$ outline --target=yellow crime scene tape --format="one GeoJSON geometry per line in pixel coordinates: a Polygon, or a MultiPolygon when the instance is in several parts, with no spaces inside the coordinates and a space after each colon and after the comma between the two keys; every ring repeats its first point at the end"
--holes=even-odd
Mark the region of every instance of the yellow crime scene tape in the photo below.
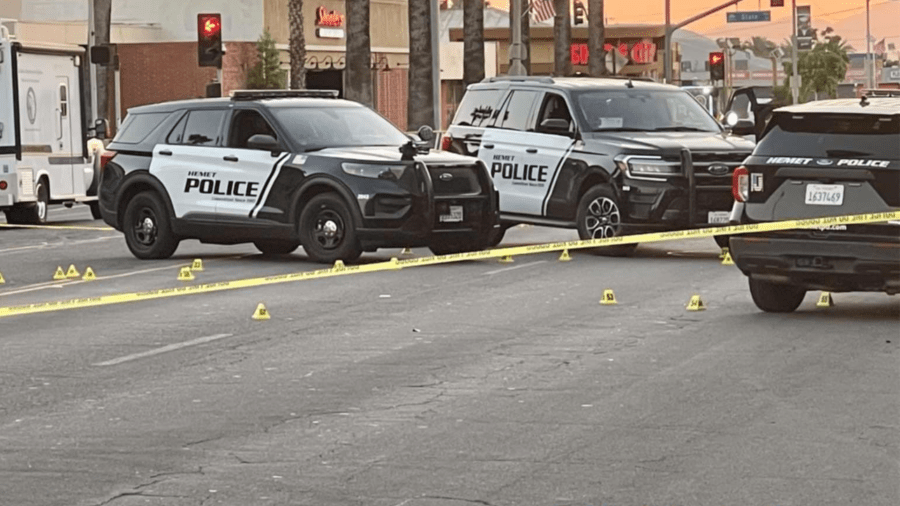
{"type": "Polygon", "coordinates": [[[582,240],[511,247],[455,254],[398,260],[394,257],[389,261],[361,265],[345,266],[339,262],[331,268],[287,274],[128,293],[124,293],[6,307],[0,307],[0,318],[71,309],[92,307],[246,288],[299,281],[449,263],[525,255],[627,244],[645,243],[726,235],[734,235],[844,225],[885,222],[900,219],[900,211],[796,220],[640,234],[604,239],[582,240]]]}
{"type": "Polygon", "coordinates": [[[98,231],[115,231],[115,229],[111,227],[99,227],[77,226],[55,225],[37,225],[15,224],[0,223],[0,228],[20,228],[43,229],[81,230],[98,231]]]}

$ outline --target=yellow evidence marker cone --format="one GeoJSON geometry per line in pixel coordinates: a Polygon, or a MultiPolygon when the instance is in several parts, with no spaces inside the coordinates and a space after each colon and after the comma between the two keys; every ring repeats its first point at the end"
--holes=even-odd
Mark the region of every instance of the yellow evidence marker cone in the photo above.
{"type": "Polygon", "coordinates": [[[735,265],[735,264],[729,252],[726,250],[722,259],[721,265],[735,265]]]}
{"type": "Polygon", "coordinates": [[[192,272],[190,267],[185,266],[180,269],[177,279],[180,281],[191,281],[195,279],[195,277],[192,272]]]}
{"type": "Polygon", "coordinates": [[[567,261],[571,261],[572,259],[567,249],[564,249],[561,254],[559,258],[559,261],[563,262],[567,261]]]}
{"type": "Polygon", "coordinates": [[[701,311],[707,309],[699,295],[694,295],[690,300],[688,305],[686,309],[689,311],[701,311]]]}
{"type": "Polygon", "coordinates": [[[728,247],[722,247],[720,252],[719,259],[724,259],[726,255],[730,255],[730,251],[728,247]]]}
{"type": "Polygon", "coordinates": [[[68,270],[65,275],[66,278],[77,278],[81,276],[81,275],[76,268],[74,264],[71,264],[68,269],[68,270]]]}
{"type": "Polygon", "coordinates": [[[408,247],[402,249],[400,255],[403,256],[412,256],[413,254],[410,247],[409,249],[408,247]]]}
{"type": "Polygon", "coordinates": [[[499,261],[501,263],[513,263],[514,261],[512,256],[510,255],[505,255],[507,256],[502,256],[499,261]]]}
{"type": "Polygon", "coordinates": [[[818,307],[834,307],[834,302],[832,296],[830,292],[822,291],[816,305],[818,307]]]}
{"type": "Polygon", "coordinates": [[[5,280],[2,275],[2,273],[0,273],[0,284],[5,284],[5,280]]]}
{"type": "Polygon", "coordinates": [[[58,266],[58,267],[53,277],[53,280],[62,280],[66,279],[66,274],[63,270],[61,266],[58,266]]]}
{"type": "Polygon", "coordinates": [[[202,259],[194,259],[190,268],[193,271],[201,272],[204,271],[202,259]]]}
{"type": "Polygon", "coordinates": [[[259,303],[253,315],[252,314],[252,319],[257,320],[269,320],[271,317],[267,309],[263,303],[259,303]]]}
{"type": "Polygon", "coordinates": [[[613,305],[617,304],[616,298],[612,289],[607,289],[603,291],[603,295],[600,301],[600,305],[613,305]]]}
{"type": "Polygon", "coordinates": [[[85,281],[91,281],[96,279],[96,275],[92,268],[88,266],[85,271],[84,276],[81,278],[85,281]]]}
{"type": "Polygon", "coordinates": [[[346,267],[342,260],[338,259],[337,261],[336,259],[334,266],[333,265],[333,270],[344,270],[346,267]]]}

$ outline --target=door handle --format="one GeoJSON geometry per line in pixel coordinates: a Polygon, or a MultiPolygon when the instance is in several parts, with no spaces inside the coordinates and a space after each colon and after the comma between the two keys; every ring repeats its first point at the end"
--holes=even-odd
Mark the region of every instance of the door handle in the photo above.
{"type": "Polygon", "coordinates": [[[172,151],[168,150],[161,150],[158,155],[171,156],[173,155],[172,151]]]}
{"type": "Polygon", "coordinates": [[[494,145],[492,144],[483,144],[482,147],[486,149],[493,149],[494,147],[494,145]]]}
{"type": "Polygon", "coordinates": [[[529,148],[525,150],[527,153],[531,153],[533,154],[538,152],[539,151],[535,148],[529,148]]]}
{"type": "Polygon", "coordinates": [[[224,155],[223,160],[233,162],[237,162],[239,161],[238,157],[234,156],[225,156],[224,155]]]}

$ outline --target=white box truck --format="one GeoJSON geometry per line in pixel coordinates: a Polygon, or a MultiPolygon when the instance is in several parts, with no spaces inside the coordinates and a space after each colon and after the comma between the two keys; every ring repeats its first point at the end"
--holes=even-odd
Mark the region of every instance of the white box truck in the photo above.
{"type": "Polygon", "coordinates": [[[92,154],[88,152],[85,102],[82,91],[84,72],[84,47],[69,45],[24,43],[11,38],[5,27],[0,26],[0,210],[5,212],[8,224],[39,224],[47,221],[48,205],[82,203],[89,205],[96,218],[99,213],[96,201],[97,185],[92,154]]]}

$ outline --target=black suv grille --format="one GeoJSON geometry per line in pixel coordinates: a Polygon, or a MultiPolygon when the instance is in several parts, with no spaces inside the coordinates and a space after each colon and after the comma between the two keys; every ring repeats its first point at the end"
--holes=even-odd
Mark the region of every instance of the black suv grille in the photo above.
{"type": "Polygon", "coordinates": [[[457,196],[478,195],[482,193],[482,187],[479,176],[481,170],[478,165],[463,165],[459,166],[428,166],[436,196],[449,196],[453,195],[457,196]]]}
{"type": "Polygon", "coordinates": [[[734,169],[741,165],[742,161],[751,153],[737,152],[692,152],[692,157],[695,179],[695,183],[698,187],[719,186],[731,186],[732,181],[731,179],[734,169]]]}

